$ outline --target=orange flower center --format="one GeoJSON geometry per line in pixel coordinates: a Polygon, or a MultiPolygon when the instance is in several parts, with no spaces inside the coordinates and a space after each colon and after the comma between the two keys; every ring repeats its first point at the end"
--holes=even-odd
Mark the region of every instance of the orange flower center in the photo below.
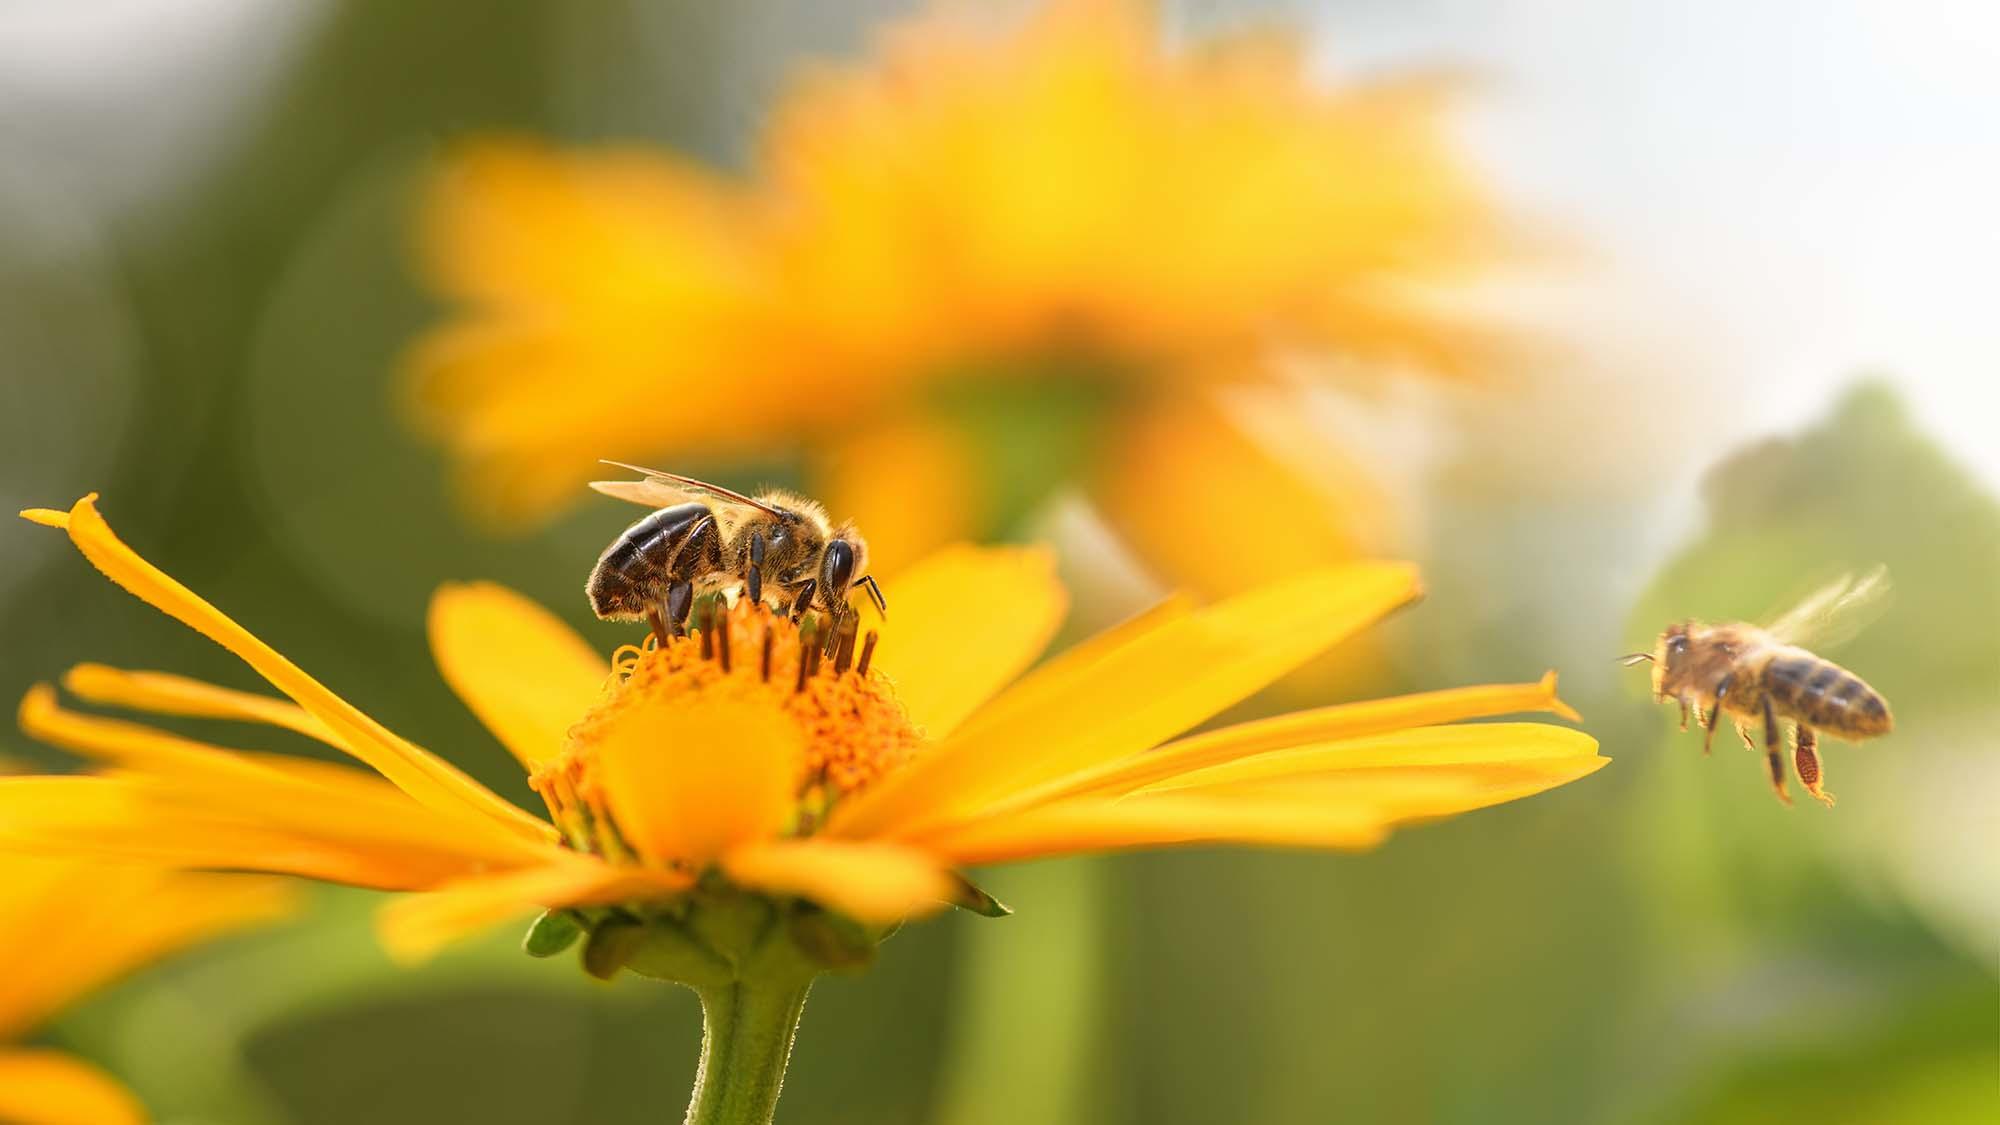
{"type": "MultiPolygon", "coordinates": [[[[613,656],[613,673],[597,703],[569,730],[564,750],[534,771],[529,780],[573,845],[600,854],[629,858],[596,770],[596,750],[607,734],[632,708],[651,703],[677,704],[699,699],[724,699],[770,710],[796,723],[803,741],[795,832],[809,833],[833,804],[908,760],[922,740],[886,678],[871,666],[876,634],[835,633],[830,642],[816,619],[801,624],[776,615],[766,606],[739,599],[736,605],[696,614],[696,630],[657,646],[649,636],[645,646],[623,646],[613,656]]],[[[729,746],[715,746],[713,753],[729,754],[729,746]]]]}

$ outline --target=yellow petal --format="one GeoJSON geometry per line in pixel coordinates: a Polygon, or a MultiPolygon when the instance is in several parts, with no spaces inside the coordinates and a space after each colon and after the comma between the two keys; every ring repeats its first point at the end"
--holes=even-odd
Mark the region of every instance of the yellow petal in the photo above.
{"type": "Polygon", "coordinates": [[[149,1119],[142,1106],[130,1092],[104,1071],[75,1057],[48,1050],[0,1051],[0,1119],[20,1125],[141,1125],[149,1119]]]}
{"type": "Polygon", "coordinates": [[[466,705],[529,771],[560,750],[566,730],[592,706],[609,672],[608,663],[565,624],[541,606],[493,582],[442,586],[432,597],[428,618],[431,649],[441,674],[466,705]]]}
{"type": "Polygon", "coordinates": [[[1048,677],[1004,694],[954,736],[836,810],[828,829],[847,837],[892,835],[978,813],[983,808],[1068,775],[1155,745],[1247,697],[1310,658],[1417,595],[1420,586],[1413,568],[1373,562],[1314,572],[1247,593],[1138,635],[1128,643],[1063,677],[1048,677]]]}
{"type": "Polygon", "coordinates": [[[942,908],[953,886],[948,870],[930,853],[895,845],[809,838],[760,841],[731,851],[723,860],[723,870],[740,886],[800,897],[861,921],[881,925],[942,908]]]}
{"type": "Polygon", "coordinates": [[[343,750],[344,746],[326,725],[295,704],[267,696],[231,689],[170,673],[124,670],[93,663],[75,665],[63,678],[64,687],[79,698],[95,703],[179,716],[257,722],[288,729],[343,750]]]}
{"type": "Polygon", "coordinates": [[[1225,799],[1349,802],[1376,809],[1385,825],[1450,816],[1523,798],[1578,780],[1609,764],[1609,759],[1591,756],[1391,767],[1381,766],[1298,773],[1268,779],[1207,783],[1174,789],[1146,791],[1225,799]]]}
{"type": "Polygon", "coordinates": [[[424,806],[375,775],[336,764],[283,756],[229,750],[140,725],[70,712],[60,709],[47,685],[35,685],[24,697],[17,716],[22,730],[33,737],[130,770],[132,783],[176,803],[294,832],[317,832],[338,840],[360,838],[509,865],[533,861],[553,845],[492,831],[490,823],[463,809],[441,811],[424,806]]]}
{"type": "Polygon", "coordinates": [[[1032,663],[1052,637],[1067,609],[1067,596],[1055,576],[1053,555],[1040,548],[982,548],[960,545],[941,550],[884,585],[890,607],[875,663],[895,681],[898,696],[912,720],[933,739],[943,737],[1032,663]]]}
{"type": "Polygon", "coordinates": [[[1073,854],[1178,845],[1226,843],[1315,848],[1359,849],[1374,845],[1385,835],[1385,819],[1367,804],[1330,801],[1311,802],[1275,797],[1255,800],[1194,794],[1139,795],[1114,802],[1089,799],[1051,803],[1017,814],[956,826],[923,837],[922,846],[957,864],[968,866],[1073,854]]]}
{"type": "Polygon", "coordinates": [[[478,812],[501,830],[540,839],[554,839],[555,830],[484,787],[448,763],[400,738],[305,674],[301,669],[181,584],[137,555],[119,540],[96,511],[94,493],[80,499],[60,525],[43,510],[23,514],[39,522],[64,527],[80,552],[111,580],[148,603],[222,645],[333,731],[344,749],[372,767],[420,801],[435,808],[478,812]]]}
{"type": "Polygon", "coordinates": [[[1017,799],[1022,803],[1087,793],[1112,794],[1125,792],[1184,773],[1262,753],[1465,719],[1544,710],[1575,720],[1580,717],[1556,696],[1556,673],[1550,672],[1535,684],[1488,685],[1439,691],[1296,712],[1212,730],[1071,776],[1017,799]]]}
{"type": "Polygon", "coordinates": [[[767,707],[727,698],[701,698],[686,702],[646,701],[617,716],[598,747],[600,773],[607,801],[624,839],[654,863],[682,862],[701,868],[736,846],[778,835],[790,821],[803,750],[801,733],[792,719],[767,707]]]}
{"type": "Polygon", "coordinates": [[[536,853],[493,855],[446,823],[418,818],[399,819],[346,803],[315,801],[309,791],[179,783],[170,786],[131,777],[0,777],[0,845],[35,854],[69,854],[174,867],[265,871],[382,889],[422,889],[450,878],[498,866],[515,866],[537,858],[536,853]]]}
{"type": "Polygon", "coordinates": [[[480,930],[537,909],[552,909],[654,898],[686,889],[693,880],[677,872],[627,866],[621,867],[580,857],[534,868],[458,880],[433,893],[400,896],[384,906],[378,916],[378,935],[391,957],[409,964],[426,960],[447,945],[480,930]]]}
{"type": "Polygon", "coordinates": [[[1468,765],[1513,763],[1568,759],[1597,760],[1598,741],[1583,732],[1544,724],[1520,723],[1480,723],[1419,728],[1270,752],[1176,775],[1154,784],[1149,791],[1165,791],[1227,782],[1276,781],[1332,771],[1390,767],[1460,768],[1468,765]]]}

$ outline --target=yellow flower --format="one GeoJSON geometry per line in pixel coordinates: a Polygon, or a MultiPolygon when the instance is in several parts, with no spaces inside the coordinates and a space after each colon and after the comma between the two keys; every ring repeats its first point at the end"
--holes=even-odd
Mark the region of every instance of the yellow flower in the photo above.
{"type": "MultiPolygon", "coordinates": [[[[1118,0],[1058,0],[1016,28],[977,25],[960,10],[897,27],[865,63],[815,71],[774,108],[751,175],[739,183],[665,154],[630,148],[561,153],[526,140],[487,140],[457,150],[429,197],[422,228],[427,271],[458,312],[412,351],[413,399],[423,426],[450,450],[474,506],[503,523],[539,518],[568,503],[598,456],[667,462],[763,455],[804,442],[812,490],[867,527],[883,527],[877,562],[899,566],[954,537],[1006,530],[1057,487],[1079,484],[1150,525],[1186,519],[1185,473],[1164,473],[1179,451],[1243,506],[1282,514],[1299,551],[1215,552],[1186,569],[1187,535],[1163,549],[1150,527],[1121,526],[1156,564],[1213,592],[1261,576],[1327,563],[1387,545],[1376,486],[1342,459],[1288,457],[1218,400],[1217,384],[1253,383],[1268,394],[1292,393],[1271,362],[1286,353],[1463,375],[1491,356],[1483,336],[1415,299],[1420,286],[1452,282],[1490,252],[1492,222],[1437,129],[1439,88],[1420,83],[1335,90],[1314,82],[1294,45],[1271,36],[1168,50],[1150,6],[1118,0]],[[1032,452],[1023,462],[993,441],[995,418],[1026,414],[999,444],[1032,452]]],[[[1272,412],[1281,445],[1326,444],[1291,409],[1272,412]]]]}
{"type": "Polygon", "coordinates": [[[543,608],[493,584],[444,586],[428,619],[433,652],[446,681],[525,767],[551,818],[530,816],[356,709],[116,539],[88,496],[66,513],[31,509],[24,517],[60,528],[108,578],[235,653],[290,701],[154,673],[79,665],[64,685],[85,701],[158,713],[270,724],[313,736],[373,770],[214,747],[148,727],[64,711],[47,685],[30,691],[19,716],[27,733],[111,764],[108,775],[0,779],[0,842],[172,865],[260,870],[423,894],[392,902],[382,919],[391,950],[417,956],[461,933],[536,906],[670,919],[688,896],[750,892],[799,915],[821,910],[877,926],[954,902],[984,905],[957,869],[1010,860],[1152,846],[1217,842],[1350,849],[1372,846],[1397,824],[1480,808],[1572,781],[1604,765],[1593,739],[1572,729],[1529,723],[1462,724],[1460,720],[1535,709],[1576,717],[1556,698],[1554,678],[1321,708],[1192,734],[1186,732],[1417,595],[1417,578],[1405,565],[1369,563],[1318,571],[1201,608],[1176,598],[1027,672],[1066,611],[1048,556],[1038,549],[946,549],[896,579],[893,628],[829,646],[759,604],[717,609],[697,635],[616,653],[609,666],[543,608]]]}
{"type": "Polygon", "coordinates": [[[0,1032],[0,1120],[31,1125],[118,1125],[147,1119],[130,1092],[94,1066],[58,1051],[6,1046],[89,991],[140,965],[233,929],[275,918],[291,909],[289,888],[265,878],[184,873],[145,866],[93,863],[69,859],[0,854],[0,1032]]]}

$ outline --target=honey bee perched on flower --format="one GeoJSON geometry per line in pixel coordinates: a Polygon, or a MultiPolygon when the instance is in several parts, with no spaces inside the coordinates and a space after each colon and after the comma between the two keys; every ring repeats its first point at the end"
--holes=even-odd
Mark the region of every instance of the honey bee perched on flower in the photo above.
{"type": "Polygon", "coordinates": [[[1794,763],[1800,781],[1811,795],[1830,807],[1835,799],[1822,788],[1823,775],[1816,747],[1819,732],[1848,741],[1860,741],[1890,732],[1893,720],[1885,699],[1858,676],[1802,646],[1807,642],[1828,647],[1850,638],[1881,605],[1889,587],[1885,570],[1878,568],[1857,582],[1847,575],[1823,587],[1765,627],[1739,623],[1708,625],[1693,621],[1671,625],[1661,633],[1653,650],[1624,657],[1627,666],[1650,660],[1655,701],[1675,700],[1681,705],[1681,729],[1686,731],[1690,708],[1705,731],[1704,754],[1709,751],[1722,712],[1728,712],[1747,748],[1756,749],[1750,725],[1761,720],[1771,783],[1780,800],[1788,804],[1779,720],[1790,719],[1795,726],[1794,763]]]}
{"type": "Polygon", "coordinates": [[[757,603],[772,595],[775,607],[797,619],[816,606],[826,615],[829,643],[855,615],[847,599],[853,587],[864,587],[880,612],[887,608],[877,580],[867,574],[867,544],[850,522],[834,526],[820,504],[788,493],[772,490],[755,498],[691,478],[612,461],[606,463],[644,475],[641,481],[593,481],[590,487],[607,495],[656,509],[627,528],[601,555],[587,581],[586,591],[595,615],[606,620],[647,620],[662,645],[685,628],[695,595],[739,585],[743,596],[757,603]]]}

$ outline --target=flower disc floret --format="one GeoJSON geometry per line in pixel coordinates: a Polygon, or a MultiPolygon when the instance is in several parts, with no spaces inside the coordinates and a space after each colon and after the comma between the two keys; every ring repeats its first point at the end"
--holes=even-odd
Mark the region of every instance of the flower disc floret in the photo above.
{"type": "MultiPolygon", "coordinates": [[[[693,633],[619,650],[598,702],[568,731],[563,749],[529,778],[574,847],[618,858],[632,854],[618,823],[603,764],[603,749],[614,739],[629,738],[649,711],[701,708],[737,714],[773,716],[796,732],[798,741],[791,835],[809,834],[841,798],[861,790],[912,758],[924,737],[898,700],[892,682],[871,664],[876,635],[838,634],[829,640],[816,619],[794,622],[761,605],[739,600],[731,607],[718,603],[693,633]]],[[[659,752],[692,752],[728,756],[738,751],[725,733],[717,745],[695,748],[658,747],[659,752]]]]}

